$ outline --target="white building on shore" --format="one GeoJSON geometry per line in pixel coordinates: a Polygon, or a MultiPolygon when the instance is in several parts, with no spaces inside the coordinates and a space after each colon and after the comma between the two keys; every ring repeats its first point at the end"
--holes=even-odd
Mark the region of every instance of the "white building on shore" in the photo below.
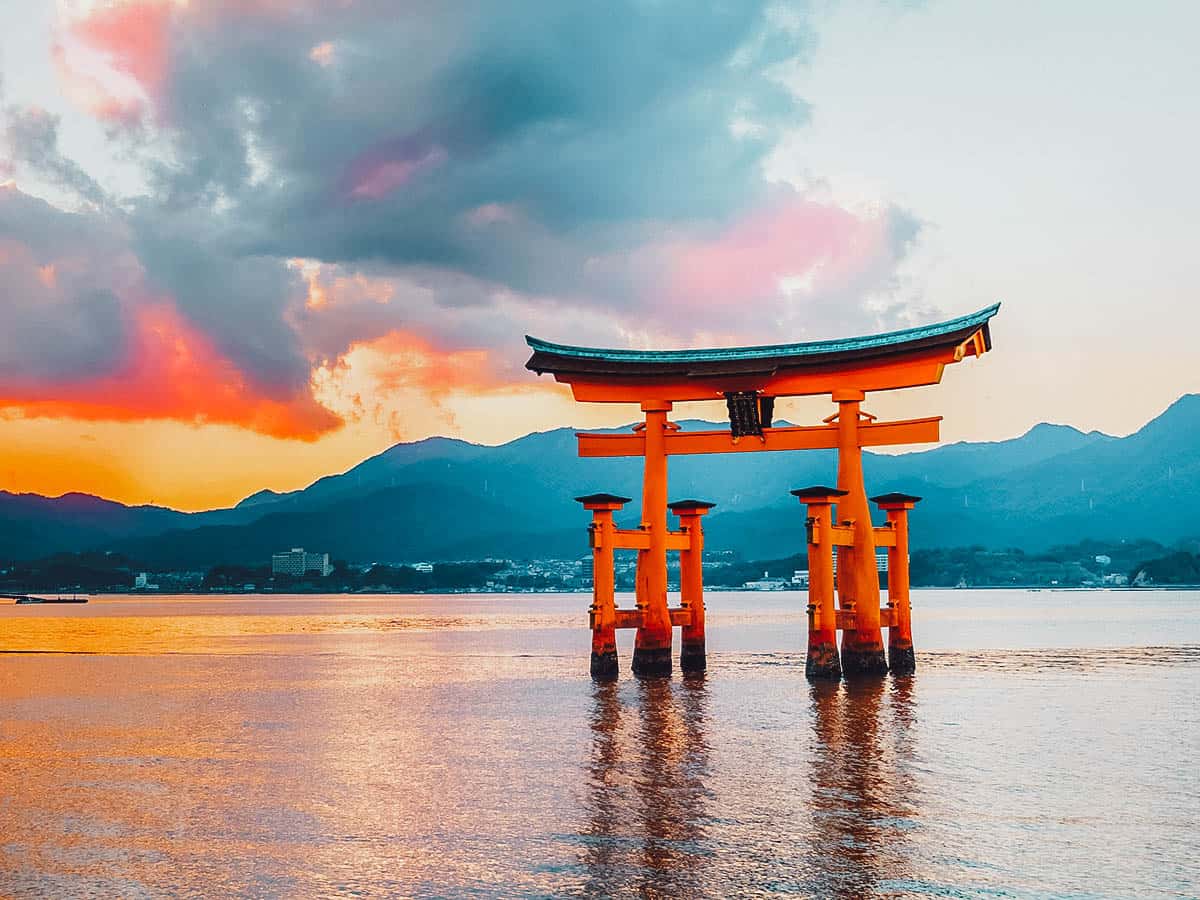
{"type": "Polygon", "coordinates": [[[765,591],[781,591],[786,589],[790,586],[790,582],[780,578],[772,579],[768,571],[764,571],[762,579],[744,582],[743,585],[743,590],[765,591]]]}
{"type": "Polygon", "coordinates": [[[302,548],[293,548],[289,551],[273,554],[272,559],[272,573],[300,577],[310,573],[315,573],[323,577],[330,575],[333,570],[330,562],[328,553],[308,553],[302,548]]]}

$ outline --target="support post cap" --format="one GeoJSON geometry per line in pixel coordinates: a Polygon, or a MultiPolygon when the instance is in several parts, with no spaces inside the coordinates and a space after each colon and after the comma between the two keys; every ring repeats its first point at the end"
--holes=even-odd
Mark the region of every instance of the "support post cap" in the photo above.
{"type": "Polygon", "coordinates": [[[576,502],[583,504],[585,508],[590,510],[599,509],[619,509],[631,501],[631,498],[605,493],[598,493],[575,497],[576,502]]]}
{"type": "Polygon", "coordinates": [[[703,514],[716,505],[715,503],[692,499],[689,499],[672,502],[667,504],[668,508],[677,514],[684,513],[688,513],[703,514]]]}
{"type": "Polygon", "coordinates": [[[921,501],[921,497],[906,494],[898,492],[892,492],[869,498],[871,502],[875,503],[882,509],[886,510],[891,509],[896,510],[913,508],[914,504],[921,501]]]}
{"type": "Polygon", "coordinates": [[[830,503],[835,502],[838,497],[847,495],[848,491],[821,485],[816,485],[803,488],[795,489],[789,492],[805,503],[819,503],[823,502],[830,503]]]}

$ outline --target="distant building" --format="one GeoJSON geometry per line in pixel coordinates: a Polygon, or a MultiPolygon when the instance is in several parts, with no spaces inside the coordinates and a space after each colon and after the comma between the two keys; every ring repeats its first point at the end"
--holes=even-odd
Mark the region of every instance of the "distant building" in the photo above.
{"type": "Polygon", "coordinates": [[[806,570],[794,570],[793,575],[791,580],[794,587],[801,588],[807,588],[809,585],[809,572],[806,570]]]}
{"type": "Polygon", "coordinates": [[[139,590],[154,591],[159,590],[160,586],[156,583],[150,583],[148,580],[148,573],[142,571],[135,576],[134,590],[139,590]]]}
{"type": "MultiPolygon", "coordinates": [[[[877,573],[887,573],[888,567],[889,552],[887,548],[876,548],[875,552],[877,573]]],[[[836,575],[838,566],[838,553],[839,547],[835,546],[833,549],[833,574],[836,575]]]]}
{"type": "Polygon", "coordinates": [[[771,579],[768,571],[764,571],[762,579],[744,582],[743,587],[744,590],[764,591],[779,591],[787,589],[790,584],[782,579],[771,579]]]}
{"type": "Polygon", "coordinates": [[[414,570],[419,573],[430,574],[433,572],[433,565],[428,562],[418,562],[413,565],[414,570]]]}
{"type": "Polygon", "coordinates": [[[302,548],[294,548],[285,552],[273,554],[272,559],[272,573],[300,577],[310,573],[316,573],[323,577],[330,575],[333,570],[330,562],[328,553],[308,553],[302,548]]]}

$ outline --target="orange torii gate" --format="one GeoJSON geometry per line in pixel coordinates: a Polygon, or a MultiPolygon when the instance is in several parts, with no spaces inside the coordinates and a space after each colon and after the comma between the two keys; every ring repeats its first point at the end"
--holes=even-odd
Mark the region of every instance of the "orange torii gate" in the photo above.
{"type": "Polygon", "coordinates": [[[860,409],[866,393],[940,383],[945,366],[991,349],[989,322],[999,309],[998,303],[976,313],[934,325],[849,339],[769,346],[668,351],[616,350],[559,345],[526,336],[533,353],[526,368],[570,385],[577,401],[639,404],[646,418],[627,434],[577,434],[580,457],[644,457],[644,476],[640,527],[617,529],[613,517],[631,498],[599,493],[577,498],[594,516],[590,531],[594,560],[592,675],[607,679],[617,676],[616,628],[637,628],[632,670],[639,675],[670,675],[673,626],[683,626],[681,668],[686,672],[705,669],[701,518],[714,504],[691,500],[667,503],[667,459],[673,455],[813,449],[838,450],[837,487],[816,486],[792,491],[807,508],[810,579],[807,675],[814,678],[887,672],[881,627],[889,628],[890,669],[901,674],[914,669],[908,598],[908,512],[920,498],[899,493],[872,498],[887,514],[887,525],[873,527],[862,471],[862,447],[937,442],[941,416],[882,423],[860,409]],[[772,427],[775,397],[828,394],[838,409],[819,426],[772,427]],[[728,404],[730,430],[683,432],[667,418],[675,402],[720,399],[728,404]],[[636,610],[615,608],[613,550],[637,550],[636,610]],[[667,551],[681,553],[681,606],[672,610],[667,602],[667,551]],[[889,548],[889,605],[881,610],[875,547],[889,548]],[[836,586],[838,605],[834,606],[833,547],[839,547],[836,586]],[[679,530],[667,529],[668,509],[679,518],[679,530]],[[844,631],[840,656],[836,631],[844,631]]]}

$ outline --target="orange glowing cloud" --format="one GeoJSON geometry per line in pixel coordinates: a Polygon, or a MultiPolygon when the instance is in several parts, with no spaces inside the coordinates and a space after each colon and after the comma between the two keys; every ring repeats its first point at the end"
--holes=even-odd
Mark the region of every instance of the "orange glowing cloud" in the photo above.
{"type": "Polygon", "coordinates": [[[500,387],[503,383],[491,369],[488,351],[483,349],[444,350],[436,348],[428,341],[416,335],[401,331],[393,331],[378,340],[352,348],[351,353],[358,352],[363,355],[369,373],[382,391],[391,392],[402,388],[417,387],[435,398],[455,390],[475,393],[500,387]]]}
{"type": "Polygon", "coordinates": [[[322,310],[337,302],[353,302],[372,301],[379,304],[388,304],[395,295],[395,287],[389,279],[369,277],[361,273],[344,274],[338,266],[323,266],[319,261],[299,258],[288,260],[289,267],[300,272],[307,285],[306,308],[313,310],[322,310]]]}
{"type": "Polygon", "coordinates": [[[334,48],[332,42],[326,41],[313,46],[309,54],[309,58],[322,67],[327,67],[331,65],[334,59],[334,48]]]}
{"type": "Polygon", "coordinates": [[[479,393],[508,386],[493,370],[488,351],[483,349],[444,350],[435,347],[427,340],[412,333],[396,330],[375,340],[355,343],[334,364],[321,368],[317,379],[319,395],[322,389],[343,396],[385,396],[413,390],[435,403],[454,392],[479,393]]]}
{"type": "Polygon", "coordinates": [[[208,338],[188,325],[169,303],[153,303],[134,310],[132,334],[121,365],[110,374],[67,384],[8,384],[0,386],[0,409],[31,417],[62,418],[89,421],[116,421],[171,420],[199,424],[230,424],[274,437],[313,440],[343,424],[337,415],[317,402],[307,388],[283,399],[263,395],[253,387],[230,361],[219,355],[208,338]]]}
{"type": "Polygon", "coordinates": [[[512,382],[489,350],[481,348],[442,349],[424,337],[398,329],[377,339],[356,343],[333,364],[317,369],[315,396],[324,404],[354,423],[371,422],[389,429],[393,439],[411,439],[437,433],[458,432],[457,411],[485,400],[550,394],[559,386],[526,381],[512,382]]]}

